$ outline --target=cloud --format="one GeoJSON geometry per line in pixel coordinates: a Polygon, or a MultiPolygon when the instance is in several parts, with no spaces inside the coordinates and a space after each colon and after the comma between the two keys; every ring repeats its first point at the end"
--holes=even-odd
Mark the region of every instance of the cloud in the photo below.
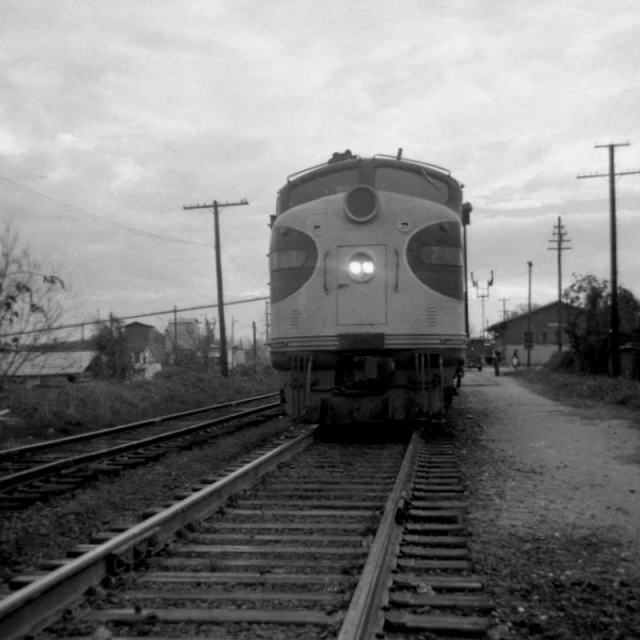
{"type": "MultiPolygon", "coordinates": [[[[185,203],[249,199],[250,206],[224,209],[221,215],[226,293],[229,299],[267,289],[268,216],[274,212],[276,192],[291,173],[327,160],[333,151],[349,148],[358,154],[397,153],[448,167],[465,185],[465,197],[475,205],[469,232],[472,269],[481,277],[496,269],[495,297],[519,298],[528,258],[535,262],[536,296],[553,295],[555,263],[546,243],[559,214],[576,242],[566,259],[569,270],[607,269],[607,180],[575,180],[580,171],[607,171],[606,151],[592,149],[595,141],[632,137],[639,129],[637,71],[640,15],[627,0],[614,0],[606,6],[593,0],[530,5],[489,1],[436,3],[328,0],[272,3],[267,11],[257,0],[133,3],[117,0],[107,4],[36,0],[6,1],[3,5],[3,47],[0,70],[0,191],[5,206],[41,255],[56,255],[76,282],[88,309],[106,306],[119,313],[212,300],[215,296],[211,213],[207,210],[183,211],[185,203]],[[76,208],[54,206],[39,193],[76,208]],[[180,244],[157,235],[200,244],[180,244]]],[[[640,184],[631,176],[619,179],[621,274],[627,280],[638,265],[631,243],[636,224],[627,214],[640,204],[640,184]]],[[[619,150],[617,167],[639,165],[637,146],[619,150]]],[[[497,320],[498,299],[490,298],[486,308],[497,320]]],[[[237,308],[237,317],[250,327],[249,315],[237,308]]]]}

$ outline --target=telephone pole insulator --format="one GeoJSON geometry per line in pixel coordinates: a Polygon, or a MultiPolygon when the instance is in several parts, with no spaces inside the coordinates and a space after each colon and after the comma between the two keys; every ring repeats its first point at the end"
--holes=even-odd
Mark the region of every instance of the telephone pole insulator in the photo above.
{"type": "Polygon", "coordinates": [[[482,337],[485,338],[486,336],[484,314],[485,316],[485,299],[489,297],[489,290],[491,286],[493,286],[494,275],[493,274],[493,270],[491,270],[491,275],[487,282],[486,287],[480,287],[478,281],[474,277],[471,271],[471,276],[472,284],[476,290],[476,297],[481,299],[482,307],[482,337]]]}

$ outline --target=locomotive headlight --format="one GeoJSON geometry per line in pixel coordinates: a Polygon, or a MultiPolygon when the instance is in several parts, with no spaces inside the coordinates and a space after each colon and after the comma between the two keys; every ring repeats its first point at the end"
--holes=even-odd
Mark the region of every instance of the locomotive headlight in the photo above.
{"type": "Polygon", "coordinates": [[[358,253],[351,257],[348,264],[348,271],[351,278],[358,282],[364,282],[368,280],[373,276],[375,269],[373,261],[369,255],[362,253],[358,253]]]}
{"type": "Polygon", "coordinates": [[[359,275],[363,272],[363,267],[362,263],[356,261],[352,261],[349,265],[349,270],[352,275],[359,275]]]}

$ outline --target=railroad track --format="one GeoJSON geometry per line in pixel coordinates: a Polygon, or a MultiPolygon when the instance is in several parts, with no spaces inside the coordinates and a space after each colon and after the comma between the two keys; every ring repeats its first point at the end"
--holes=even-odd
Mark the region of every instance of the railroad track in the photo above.
{"type": "Polygon", "coordinates": [[[170,451],[193,446],[201,442],[230,433],[245,425],[247,421],[271,416],[280,409],[279,395],[274,393],[209,406],[64,438],[0,451],[0,510],[23,509],[35,502],[40,502],[75,489],[102,476],[108,475],[158,459],[170,451]],[[193,417],[211,414],[204,419],[194,420],[193,417]],[[238,407],[251,407],[238,411],[238,407]]]}
{"type": "Polygon", "coordinates": [[[243,638],[334,638],[348,640],[379,638],[482,637],[488,630],[487,610],[491,607],[481,593],[483,583],[472,575],[464,518],[466,503],[452,443],[440,440],[426,441],[414,432],[410,443],[351,443],[319,442],[310,427],[300,435],[265,451],[220,478],[204,479],[210,485],[176,497],[174,502],[131,528],[105,532],[70,552],[71,558],[44,564],[50,573],[16,577],[11,586],[17,591],[0,602],[0,638],[22,639],[49,624],[49,637],[88,638],[109,628],[114,639],[203,637],[228,640],[243,638]],[[120,586],[105,593],[95,586],[106,581],[120,586]],[[60,620],[60,612],[67,607],[68,615],[60,620]],[[248,490],[267,471],[269,475],[248,490]]]}

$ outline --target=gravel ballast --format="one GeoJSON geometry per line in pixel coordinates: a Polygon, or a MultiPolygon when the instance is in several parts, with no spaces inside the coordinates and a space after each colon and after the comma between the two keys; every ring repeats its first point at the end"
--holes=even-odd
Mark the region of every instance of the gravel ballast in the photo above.
{"type": "Polygon", "coordinates": [[[29,572],[39,560],[63,557],[68,549],[79,543],[87,542],[91,536],[114,525],[136,523],[147,508],[161,506],[175,493],[199,483],[202,478],[213,475],[234,461],[249,453],[261,444],[267,442],[290,427],[290,421],[284,417],[273,419],[263,424],[249,427],[229,436],[225,436],[207,446],[169,454],[156,463],[123,472],[115,478],[105,479],[75,493],[35,505],[22,512],[4,514],[0,522],[0,582],[6,582],[13,574],[29,572]]]}

